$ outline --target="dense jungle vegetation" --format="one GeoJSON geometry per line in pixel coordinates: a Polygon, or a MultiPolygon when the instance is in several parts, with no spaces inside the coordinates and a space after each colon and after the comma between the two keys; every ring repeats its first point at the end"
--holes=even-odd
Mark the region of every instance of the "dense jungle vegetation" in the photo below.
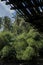
{"type": "Polygon", "coordinates": [[[3,18],[0,17],[0,61],[3,62],[9,61],[7,62],[11,61],[20,60],[25,60],[23,61],[28,60],[29,61],[34,59],[35,58],[39,57],[40,55],[40,53],[39,53],[42,48],[43,50],[43,34],[38,31],[39,30],[35,28],[31,23],[27,22],[24,21],[26,20],[22,17],[18,16],[19,17],[15,19],[14,23],[11,22],[13,21],[9,20],[11,19],[6,16],[3,18]],[[2,28],[3,26],[3,30],[1,30],[2,28]]]}

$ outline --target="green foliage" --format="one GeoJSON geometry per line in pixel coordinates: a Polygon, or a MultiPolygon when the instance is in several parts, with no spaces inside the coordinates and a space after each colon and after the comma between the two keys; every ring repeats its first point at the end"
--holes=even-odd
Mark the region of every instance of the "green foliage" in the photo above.
{"type": "Polygon", "coordinates": [[[31,47],[27,47],[25,51],[23,53],[22,59],[25,60],[29,60],[33,58],[31,57],[35,55],[34,49],[31,47]]]}
{"type": "Polygon", "coordinates": [[[12,27],[10,17],[9,19],[6,15],[3,20],[4,30],[7,31],[9,30],[10,31],[12,27]]]}
{"type": "Polygon", "coordinates": [[[18,35],[29,31],[32,27],[31,25],[30,27],[30,23],[24,22],[26,21],[22,18],[24,17],[18,17],[16,21],[15,19],[15,22],[13,24],[13,30],[14,34],[18,35]]]}
{"type": "Polygon", "coordinates": [[[24,51],[28,45],[26,42],[26,40],[22,38],[22,39],[17,40],[15,41],[13,47],[14,45],[17,55],[15,56],[19,59],[22,59],[22,56],[24,51]]]}
{"type": "Polygon", "coordinates": [[[1,27],[3,22],[1,16],[0,19],[0,29],[1,27]]]}
{"type": "Polygon", "coordinates": [[[36,30],[30,23],[24,22],[26,21],[22,18],[24,17],[18,17],[18,20],[17,18],[13,24],[12,24],[11,23],[10,19],[7,17],[5,17],[4,20],[4,29],[1,33],[0,31],[0,59],[6,58],[7,60],[7,57],[10,58],[8,57],[12,58],[12,56],[15,60],[15,58],[19,60],[30,60],[34,57],[33,56],[35,57],[38,56],[39,52],[40,49],[43,48],[43,35],[40,35],[42,34],[37,31],[39,30],[36,30]],[[12,25],[12,28],[11,30],[11,25],[12,25]],[[9,55],[10,55],[10,56],[9,57],[9,55]]]}
{"type": "Polygon", "coordinates": [[[0,51],[4,46],[9,44],[12,38],[12,33],[10,32],[0,32],[0,51]]]}
{"type": "Polygon", "coordinates": [[[2,50],[0,52],[0,58],[2,59],[7,58],[11,58],[9,57],[15,58],[15,49],[11,46],[5,45],[7,46],[4,46],[2,50]]]}
{"type": "Polygon", "coordinates": [[[40,41],[43,39],[40,35],[39,32],[38,33],[35,29],[31,29],[27,35],[27,44],[28,42],[29,46],[33,46],[39,49],[40,48],[43,46],[43,42],[40,41]]]}

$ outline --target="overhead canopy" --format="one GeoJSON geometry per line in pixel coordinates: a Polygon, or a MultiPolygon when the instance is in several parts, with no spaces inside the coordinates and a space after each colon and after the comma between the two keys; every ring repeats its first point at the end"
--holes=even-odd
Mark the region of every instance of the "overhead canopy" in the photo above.
{"type": "MultiPolygon", "coordinates": [[[[7,6],[9,3],[11,5],[11,9],[16,9],[17,11],[18,12],[24,16],[26,16],[30,19],[34,19],[32,20],[43,18],[43,0],[4,0],[6,1],[7,6]]],[[[3,0],[1,0],[3,1],[5,1],[3,0]]]]}

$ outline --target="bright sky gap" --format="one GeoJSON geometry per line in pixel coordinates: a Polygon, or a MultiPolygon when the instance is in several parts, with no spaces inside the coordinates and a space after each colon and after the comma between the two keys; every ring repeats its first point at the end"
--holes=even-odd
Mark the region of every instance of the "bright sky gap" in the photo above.
{"type": "Polygon", "coordinates": [[[10,5],[5,5],[5,0],[4,2],[0,2],[0,17],[8,16],[8,18],[9,16],[12,20],[14,15],[15,17],[16,12],[14,10],[10,10],[10,5]]]}

